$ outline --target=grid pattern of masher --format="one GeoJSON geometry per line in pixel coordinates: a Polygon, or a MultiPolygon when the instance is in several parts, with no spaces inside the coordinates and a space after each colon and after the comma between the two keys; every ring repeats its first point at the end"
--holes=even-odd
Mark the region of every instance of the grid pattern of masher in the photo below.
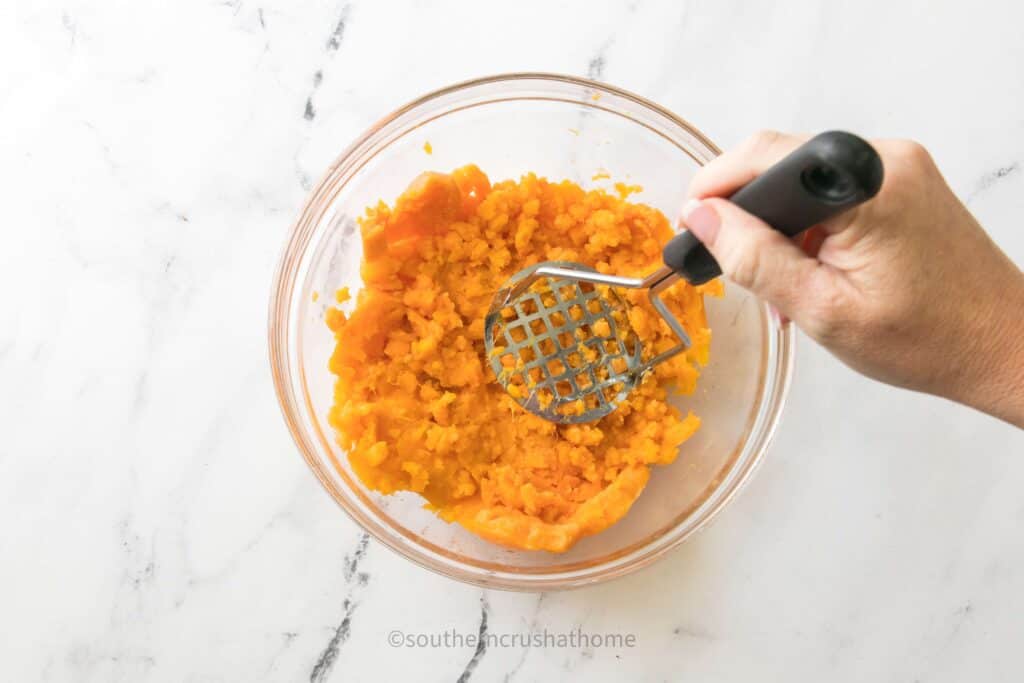
{"type": "Polygon", "coordinates": [[[560,422],[580,422],[594,420],[611,412],[636,382],[635,369],[640,365],[640,346],[626,320],[625,343],[620,335],[613,311],[627,312],[625,306],[614,290],[570,279],[543,278],[516,299],[497,311],[485,331],[490,361],[502,385],[516,384],[525,389],[525,395],[517,399],[526,408],[549,419],[560,422]],[[607,324],[607,334],[597,334],[596,327],[602,321],[607,324]],[[580,412],[575,402],[584,400],[584,410],[580,412]]]}

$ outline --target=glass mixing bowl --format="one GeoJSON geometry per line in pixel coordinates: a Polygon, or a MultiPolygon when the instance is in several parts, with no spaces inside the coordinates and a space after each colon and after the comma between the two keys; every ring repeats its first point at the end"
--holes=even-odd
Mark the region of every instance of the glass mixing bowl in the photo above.
{"type": "Polygon", "coordinates": [[[748,479],[764,454],[780,416],[790,379],[794,341],[790,326],[780,325],[770,309],[736,286],[727,287],[724,299],[707,298],[708,319],[713,333],[710,364],[704,368],[695,395],[677,398],[679,405],[698,414],[704,423],[671,466],[655,467],[647,488],[622,520],[600,534],[582,539],[566,554],[513,550],[493,545],[423,509],[423,499],[410,492],[385,497],[367,489],[355,476],[326,419],[332,401],[334,376],[326,368],[335,342],[323,319],[336,289],[347,285],[354,295],[362,285],[358,269],[363,250],[355,219],[378,200],[393,201],[416,175],[427,169],[447,171],[468,163],[478,164],[493,180],[515,178],[531,170],[550,179],[568,178],[585,187],[609,183],[590,180],[598,171],[607,170],[614,180],[643,185],[643,191],[631,199],[653,205],[671,218],[679,214],[688,182],[696,170],[719,152],[695,127],[659,106],[617,88],[577,78],[544,74],[511,74],[457,84],[422,97],[378,122],[336,160],[309,196],[289,236],[275,278],[270,302],[269,347],[273,376],[284,417],[303,457],[330,495],[359,524],[382,543],[421,566],[469,583],[506,589],[545,590],[575,587],[610,579],[648,565],[706,525],[748,479]]]}

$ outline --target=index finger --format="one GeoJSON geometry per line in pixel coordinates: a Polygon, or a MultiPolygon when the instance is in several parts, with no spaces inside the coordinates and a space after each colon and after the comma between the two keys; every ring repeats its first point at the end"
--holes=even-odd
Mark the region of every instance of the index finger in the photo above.
{"type": "Polygon", "coordinates": [[[700,169],[691,181],[687,193],[687,198],[727,197],[762,173],[808,139],[809,135],[794,135],[771,131],[761,131],[752,136],[738,146],[725,152],[711,161],[700,169]]]}

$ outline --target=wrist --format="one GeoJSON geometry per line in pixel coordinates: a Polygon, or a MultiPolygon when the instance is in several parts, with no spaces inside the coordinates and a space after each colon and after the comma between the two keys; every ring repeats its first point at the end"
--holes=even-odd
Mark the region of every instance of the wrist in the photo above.
{"type": "Polygon", "coordinates": [[[1008,288],[993,292],[995,301],[985,323],[976,330],[964,330],[964,334],[976,334],[979,342],[976,347],[975,357],[971,361],[972,371],[965,374],[963,380],[949,398],[973,407],[1024,429],[1024,275],[1017,271],[1008,288]]]}

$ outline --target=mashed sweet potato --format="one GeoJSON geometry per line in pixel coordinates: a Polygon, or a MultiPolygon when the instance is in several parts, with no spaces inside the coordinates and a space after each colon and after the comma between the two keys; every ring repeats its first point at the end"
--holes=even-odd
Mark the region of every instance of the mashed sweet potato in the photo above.
{"type": "MultiPolygon", "coordinates": [[[[637,188],[620,185],[616,196],[600,190],[586,191],[570,181],[550,182],[532,174],[491,185],[487,176],[472,164],[448,174],[425,173],[416,178],[391,208],[381,201],[360,220],[364,249],[361,288],[350,315],[331,307],[325,318],[338,343],[328,365],[337,378],[330,421],[357,474],[369,488],[387,494],[403,490],[419,492],[439,515],[491,541],[522,549],[565,551],[581,537],[601,531],[624,516],[647,483],[650,465],[672,463],[680,446],[701,424],[695,414],[682,415],[665,401],[668,389],[690,394],[695,388],[699,365],[707,361],[710,338],[704,312],[703,293],[720,291],[717,281],[699,289],[680,282],[663,295],[693,337],[692,349],[657,367],[618,409],[595,423],[559,426],[525,411],[499,386],[485,358],[482,324],[493,294],[510,275],[529,265],[546,260],[576,261],[606,272],[642,276],[660,265],[661,248],[673,233],[663,213],[626,199],[637,188]]],[[[673,347],[676,339],[639,290],[623,293],[632,305],[629,321],[649,353],[673,347]]]]}

